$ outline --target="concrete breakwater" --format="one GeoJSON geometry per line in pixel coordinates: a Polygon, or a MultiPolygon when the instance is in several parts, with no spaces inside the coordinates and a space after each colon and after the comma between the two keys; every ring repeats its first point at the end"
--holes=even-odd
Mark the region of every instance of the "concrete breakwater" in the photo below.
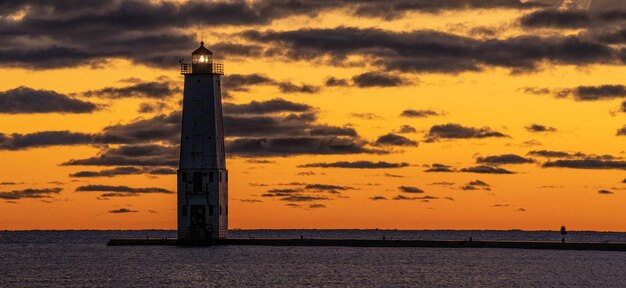
{"type": "Polygon", "coordinates": [[[109,246],[201,246],[224,245],[272,246],[315,246],[320,247],[324,246],[347,247],[412,247],[435,248],[496,248],[519,249],[576,250],[613,251],[619,251],[626,252],[626,243],[569,242],[563,243],[559,242],[543,241],[464,241],[460,240],[438,241],[416,240],[393,240],[371,239],[268,239],[248,238],[220,239],[212,241],[197,243],[181,242],[176,239],[166,238],[159,238],[145,239],[112,239],[106,244],[109,246]]]}

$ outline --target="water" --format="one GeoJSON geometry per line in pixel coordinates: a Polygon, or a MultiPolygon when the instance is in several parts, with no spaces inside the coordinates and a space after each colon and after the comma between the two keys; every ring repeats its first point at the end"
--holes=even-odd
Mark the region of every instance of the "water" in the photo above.
{"type": "MultiPolygon", "coordinates": [[[[178,247],[155,246],[133,247],[106,247],[108,238],[175,237],[175,231],[39,231],[17,232],[0,231],[0,287],[264,287],[451,287],[455,286],[476,287],[626,287],[626,253],[619,252],[500,249],[379,248],[325,247],[262,247],[258,246],[178,247]]],[[[231,232],[230,237],[245,238],[298,237],[379,239],[384,235],[388,239],[431,239],[442,240],[465,239],[470,236],[475,240],[560,240],[559,232],[482,231],[307,230],[241,230],[231,232]]],[[[626,242],[626,233],[571,232],[568,236],[569,241],[626,242]]]]}

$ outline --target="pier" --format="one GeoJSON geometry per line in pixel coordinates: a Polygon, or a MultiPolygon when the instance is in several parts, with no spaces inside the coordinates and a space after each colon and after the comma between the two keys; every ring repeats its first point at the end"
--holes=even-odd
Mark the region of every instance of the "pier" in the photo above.
{"type": "Polygon", "coordinates": [[[256,246],[299,246],[322,247],[392,247],[439,248],[490,248],[523,249],[564,250],[616,251],[626,252],[626,243],[569,242],[564,243],[555,241],[472,241],[454,240],[444,241],[410,240],[354,239],[262,239],[254,238],[246,239],[242,238],[228,239],[219,239],[203,242],[184,242],[169,238],[161,238],[145,239],[112,239],[106,244],[109,246],[218,246],[223,245],[256,246]]]}

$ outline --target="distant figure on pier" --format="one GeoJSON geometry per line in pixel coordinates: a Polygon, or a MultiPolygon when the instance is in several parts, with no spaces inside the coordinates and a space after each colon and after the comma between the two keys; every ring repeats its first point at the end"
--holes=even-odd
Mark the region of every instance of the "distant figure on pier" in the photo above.
{"type": "Polygon", "coordinates": [[[383,234],[383,240],[386,240],[386,238],[383,234]]]}
{"type": "Polygon", "coordinates": [[[471,241],[472,243],[473,239],[470,235],[469,240],[470,243],[471,241]]]}
{"type": "Polygon", "coordinates": [[[561,226],[560,232],[562,236],[562,243],[565,243],[565,236],[567,233],[566,227],[565,226],[561,226]]]}

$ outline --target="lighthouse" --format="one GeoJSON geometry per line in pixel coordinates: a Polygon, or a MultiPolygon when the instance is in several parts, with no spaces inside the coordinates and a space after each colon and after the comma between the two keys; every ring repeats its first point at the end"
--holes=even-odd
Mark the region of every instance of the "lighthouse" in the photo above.
{"type": "Polygon", "coordinates": [[[177,199],[178,223],[178,239],[183,242],[203,242],[227,237],[228,225],[228,173],[225,162],[223,122],[221,97],[220,78],[223,74],[223,64],[214,62],[212,52],[201,42],[200,47],[192,53],[192,63],[186,63],[180,60],[181,72],[184,77],[184,88],[179,168],[178,173],[177,199]]]}

